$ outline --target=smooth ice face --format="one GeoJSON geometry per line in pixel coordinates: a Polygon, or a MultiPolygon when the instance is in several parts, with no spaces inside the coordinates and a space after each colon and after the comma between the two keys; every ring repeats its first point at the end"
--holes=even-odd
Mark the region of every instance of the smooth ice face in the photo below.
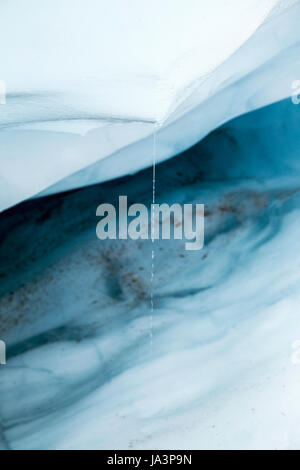
{"type": "Polygon", "coordinates": [[[5,234],[0,247],[1,262],[0,285],[1,337],[7,341],[7,363],[1,370],[0,393],[0,445],[14,449],[131,448],[295,449],[299,448],[300,389],[299,342],[300,190],[299,186],[300,164],[299,108],[287,100],[237,119],[221,127],[193,148],[157,167],[157,198],[166,202],[204,202],[206,217],[205,248],[198,252],[186,252],[183,240],[163,240],[152,245],[151,241],[115,240],[99,241],[96,237],[96,208],[100,201],[114,202],[120,194],[127,194],[131,200],[150,204],[152,195],[152,171],[148,170],[120,182],[112,182],[51,198],[34,200],[5,213],[0,220],[0,230],[5,234]],[[155,249],[154,310],[151,317],[150,294],[151,249],[155,249]]]}
{"type": "Polygon", "coordinates": [[[88,0],[84,5],[81,1],[57,0],[45,3],[43,8],[38,0],[30,0],[22,7],[19,2],[13,0],[1,8],[1,23],[0,42],[5,48],[1,61],[1,71],[8,85],[8,94],[19,94],[10,105],[7,116],[1,119],[1,123],[7,125],[37,123],[43,129],[43,121],[63,121],[74,118],[84,120],[84,114],[94,115],[94,119],[111,119],[153,121],[165,119],[169,105],[173,105],[178,92],[197,80],[209,74],[247,40],[265,19],[276,2],[275,0],[246,0],[239,2],[235,0],[202,2],[191,0],[187,4],[179,0],[154,1],[88,0]]]}
{"type": "Polygon", "coordinates": [[[42,9],[39,1],[31,0],[22,7],[15,0],[0,6],[0,42],[5,48],[1,62],[1,72],[6,83],[7,93],[6,105],[0,107],[1,210],[42,192],[52,193],[109,179],[136,171],[149,165],[149,148],[147,137],[153,133],[157,123],[163,126],[157,157],[159,161],[170,157],[190,146],[220,124],[237,115],[283,98],[290,94],[290,86],[299,57],[298,35],[299,3],[294,1],[256,0],[240,0],[200,2],[195,0],[186,3],[179,0],[153,1],[135,0],[125,3],[121,0],[76,2],[60,1],[46,2],[42,9]],[[283,78],[268,90],[259,90],[259,83],[266,83],[277,70],[283,78]],[[143,155],[127,162],[126,148],[136,143],[136,155],[143,146],[143,155]],[[118,165],[106,163],[112,155],[117,155],[118,165]],[[285,62],[283,52],[292,59],[285,62]]]}

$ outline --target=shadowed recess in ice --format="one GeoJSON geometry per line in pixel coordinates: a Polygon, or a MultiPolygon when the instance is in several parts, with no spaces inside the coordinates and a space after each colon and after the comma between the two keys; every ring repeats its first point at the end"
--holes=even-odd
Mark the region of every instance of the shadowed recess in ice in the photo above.
{"type": "Polygon", "coordinates": [[[152,348],[149,335],[150,321],[149,295],[150,289],[151,241],[97,241],[95,209],[99,203],[116,201],[119,194],[127,194],[130,202],[150,204],[152,197],[151,169],[136,175],[64,194],[29,201],[2,214],[0,220],[2,238],[0,248],[1,338],[6,340],[8,347],[7,365],[1,367],[0,396],[1,445],[5,448],[260,448],[299,448],[300,390],[300,368],[291,363],[292,343],[300,337],[299,315],[300,247],[300,160],[299,107],[286,100],[228,122],[187,151],[157,167],[157,202],[204,202],[206,217],[205,248],[198,252],[186,252],[183,241],[156,241],[152,348]]]}

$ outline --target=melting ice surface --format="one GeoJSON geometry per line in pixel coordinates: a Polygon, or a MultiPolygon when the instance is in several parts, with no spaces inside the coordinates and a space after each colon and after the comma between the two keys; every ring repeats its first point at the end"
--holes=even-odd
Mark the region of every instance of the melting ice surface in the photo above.
{"type": "Polygon", "coordinates": [[[206,247],[200,252],[185,252],[184,241],[157,241],[155,245],[154,310],[151,348],[149,290],[152,241],[99,241],[95,236],[95,208],[100,202],[116,200],[119,194],[127,194],[130,200],[151,204],[152,195],[151,169],[134,176],[66,194],[30,201],[3,214],[1,220],[1,335],[8,343],[7,365],[1,368],[0,394],[1,440],[3,448],[299,448],[299,418],[300,368],[292,359],[292,344],[300,338],[299,314],[300,216],[299,110],[289,99],[241,117],[224,125],[188,151],[158,166],[157,171],[157,202],[205,202],[206,218],[206,247]]]}
{"type": "Polygon", "coordinates": [[[0,367],[0,447],[17,449],[162,448],[238,449],[242,448],[299,449],[300,389],[300,367],[293,348],[299,339],[300,195],[300,109],[289,100],[291,82],[299,77],[299,1],[231,1],[189,2],[183,17],[182,2],[147,2],[150,14],[145,14],[145,2],[132,2],[131,15],[124,15],[123,2],[96,2],[105,7],[99,16],[90,14],[97,3],[91,0],[83,18],[79,2],[49,2],[41,12],[36,1],[28,1],[23,41],[18,41],[14,31],[18,2],[13,1],[1,6],[0,38],[12,51],[2,64],[8,91],[6,106],[0,106],[1,204],[2,210],[39,193],[55,195],[29,200],[0,214],[0,338],[7,342],[7,364],[0,367]],[[162,125],[157,133],[157,202],[205,203],[205,248],[198,252],[186,252],[183,240],[155,241],[154,312],[150,319],[151,263],[152,241],[113,240],[99,241],[95,234],[97,206],[102,202],[114,203],[124,193],[131,202],[152,203],[152,134],[157,121],[162,125]],[[213,29],[216,7],[224,20],[218,27],[219,40],[213,29]],[[115,31],[124,31],[125,50],[133,49],[125,65],[123,43],[115,31]],[[179,35],[178,17],[188,25],[188,35],[179,35]],[[35,74],[29,72],[47,51],[47,59],[35,74]],[[72,67],[80,62],[82,74],[79,81],[72,67]],[[106,43],[99,48],[99,31],[105,31],[106,43]],[[79,23],[84,44],[73,35],[79,23]],[[216,55],[203,54],[210,44],[216,55]],[[84,188],[67,194],[59,191],[80,187],[84,188]],[[11,57],[20,57],[24,63],[12,62],[11,57]],[[208,28],[200,29],[198,17],[208,28]],[[40,39],[34,49],[28,46],[40,39]],[[111,61],[112,54],[121,60],[111,61]]]}

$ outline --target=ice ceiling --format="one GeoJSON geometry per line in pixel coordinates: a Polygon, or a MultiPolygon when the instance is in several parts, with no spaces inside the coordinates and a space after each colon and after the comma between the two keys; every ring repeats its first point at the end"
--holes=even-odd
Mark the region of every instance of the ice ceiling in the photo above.
{"type": "Polygon", "coordinates": [[[1,80],[5,81],[7,92],[6,104],[0,106],[0,197],[2,210],[30,197],[62,191],[133,173],[151,164],[152,134],[158,132],[157,161],[162,161],[190,147],[212,130],[233,117],[289,96],[300,60],[298,37],[299,5],[298,1],[254,0],[209,1],[155,0],[151,2],[138,0],[83,1],[55,0],[44,3],[42,9],[38,0],[30,0],[25,3],[12,0],[0,5],[1,80]]]}

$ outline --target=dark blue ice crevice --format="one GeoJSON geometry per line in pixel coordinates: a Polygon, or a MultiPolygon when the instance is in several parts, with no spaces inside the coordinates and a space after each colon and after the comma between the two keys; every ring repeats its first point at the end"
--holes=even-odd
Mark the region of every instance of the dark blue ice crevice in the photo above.
{"type": "Polygon", "coordinates": [[[300,110],[289,99],[227,122],[192,148],[157,167],[156,202],[205,203],[205,248],[198,252],[186,252],[183,241],[165,240],[156,242],[152,349],[149,340],[149,302],[152,241],[115,240],[100,241],[95,237],[96,207],[102,202],[117,202],[118,195],[127,194],[130,202],[152,203],[152,169],[111,182],[24,203],[0,215],[1,336],[8,344],[7,366],[1,367],[0,394],[0,417],[2,446],[17,448],[297,448],[299,440],[299,370],[290,360],[293,342],[300,338],[299,316],[300,246],[300,137],[299,130],[300,110]]]}

